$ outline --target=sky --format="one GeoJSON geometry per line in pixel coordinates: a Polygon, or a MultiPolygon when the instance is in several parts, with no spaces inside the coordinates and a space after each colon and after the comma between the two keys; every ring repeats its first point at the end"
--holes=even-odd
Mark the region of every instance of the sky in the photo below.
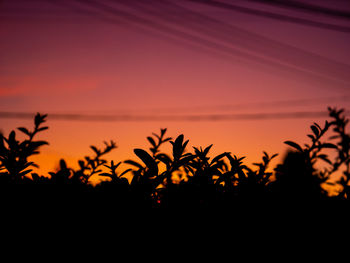
{"type": "Polygon", "coordinates": [[[132,149],[149,147],[146,137],[167,127],[169,136],[174,138],[182,133],[190,140],[189,146],[206,146],[213,144],[212,155],[227,151],[240,156],[247,156],[247,163],[259,161],[263,151],[282,156],[286,148],[282,141],[289,140],[306,143],[310,125],[315,121],[324,124],[325,117],[308,115],[301,118],[293,117],[295,112],[325,112],[328,106],[349,109],[350,59],[350,2],[345,0],[322,1],[216,0],[212,1],[198,0],[128,0],[88,0],[1,0],[0,6],[0,128],[5,134],[19,126],[32,127],[32,120],[4,117],[4,112],[17,113],[47,113],[49,130],[40,136],[51,144],[43,148],[39,162],[42,174],[55,168],[60,158],[65,158],[70,165],[76,165],[77,160],[91,153],[90,145],[103,146],[103,141],[115,140],[119,148],[106,157],[116,160],[135,159],[132,149]],[[82,117],[77,120],[69,119],[72,114],[82,117]],[[284,115],[276,118],[275,113],[284,115]]]}

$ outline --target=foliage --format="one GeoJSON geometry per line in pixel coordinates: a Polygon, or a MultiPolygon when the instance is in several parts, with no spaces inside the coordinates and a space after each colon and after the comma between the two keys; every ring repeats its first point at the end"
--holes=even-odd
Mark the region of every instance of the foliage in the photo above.
{"type": "Polygon", "coordinates": [[[22,141],[18,140],[14,130],[7,137],[0,133],[0,192],[7,197],[17,195],[27,198],[34,196],[41,198],[45,195],[56,200],[63,199],[68,202],[76,202],[80,204],[93,200],[100,202],[108,202],[122,206],[151,207],[200,207],[229,206],[243,201],[258,202],[303,202],[307,200],[350,200],[350,138],[345,129],[348,122],[344,115],[344,111],[329,107],[330,121],[325,121],[324,126],[314,123],[310,126],[309,143],[301,145],[293,141],[284,141],[290,148],[284,159],[273,169],[269,168],[270,162],[278,155],[263,152],[262,161],[254,164],[250,167],[244,163],[244,158],[225,152],[213,157],[209,155],[213,145],[205,147],[193,147],[192,151],[188,151],[188,142],[182,133],[174,139],[166,136],[168,129],[161,129],[159,134],[154,133],[146,139],[151,144],[148,150],[134,149],[136,159],[116,162],[106,160],[104,156],[116,148],[115,141],[105,142],[102,150],[95,146],[90,146],[93,152],[93,156],[87,156],[78,161],[79,169],[71,169],[62,158],[59,169],[44,176],[33,173],[31,168],[38,165],[29,160],[32,155],[39,153],[39,148],[49,143],[35,139],[37,134],[47,129],[43,124],[46,120],[47,115],[37,114],[34,119],[34,129],[31,131],[24,127],[16,128],[27,137],[22,141]],[[89,180],[94,174],[107,179],[93,186],[89,180]],[[340,189],[334,196],[325,189],[327,185],[336,186],[340,189]],[[170,154],[162,151],[162,146],[169,143],[173,149],[170,154]],[[122,163],[131,166],[127,169],[119,171],[122,163]],[[341,177],[336,181],[332,180],[341,173],[341,177]],[[332,136],[325,138],[332,131],[332,136]]]}
{"type": "Polygon", "coordinates": [[[39,154],[39,148],[43,145],[49,144],[45,141],[35,141],[34,138],[38,133],[49,128],[47,126],[41,127],[44,122],[47,115],[41,115],[38,113],[34,119],[34,127],[33,132],[24,127],[16,128],[28,137],[22,141],[18,141],[16,138],[16,132],[12,130],[7,138],[2,134],[0,134],[0,162],[1,179],[6,180],[17,181],[25,178],[25,175],[31,172],[33,170],[27,168],[32,167],[30,166],[38,167],[35,163],[28,161],[29,157],[36,154],[39,154]]]}

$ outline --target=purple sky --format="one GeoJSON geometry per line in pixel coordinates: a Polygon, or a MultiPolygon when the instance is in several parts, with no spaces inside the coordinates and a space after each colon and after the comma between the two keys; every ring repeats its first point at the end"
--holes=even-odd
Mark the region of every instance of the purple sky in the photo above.
{"type": "MultiPolygon", "coordinates": [[[[304,110],[311,111],[325,110],[327,106],[350,107],[348,102],[350,78],[350,1],[317,1],[317,9],[314,1],[284,1],[291,5],[273,5],[268,1],[190,1],[186,0],[170,1],[94,1],[2,0],[0,4],[0,111],[26,112],[100,114],[182,114],[288,112],[304,110]]],[[[69,137],[79,138],[83,130],[91,130],[82,139],[69,139],[77,144],[71,155],[75,157],[84,152],[89,144],[112,137],[125,142],[124,150],[130,151],[130,144],[144,140],[148,133],[162,127],[171,127],[173,135],[183,131],[202,139],[197,142],[214,143],[222,151],[226,147],[234,147],[245,154],[259,155],[261,151],[272,145],[271,151],[281,151],[284,136],[293,135],[298,139],[304,137],[308,127],[314,119],[298,120],[249,121],[244,124],[232,121],[217,123],[208,122],[196,125],[186,122],[170,123],[166,122],[101,124],[105,128],[100,130],[92,129],[90,123],[52,122],[49,137],[61,144],[52,142],[48,153],[61,154],[67,146],[63,143],[69,137]],[[252,131],[260,131],[258,136],[246,131],[248,125],[252,131]],[[236,143],[234,137],[245,144],[236,143]]],[[[2,120],[2,129],[6,131],[20,125],[21,120],[2,120]]]]}

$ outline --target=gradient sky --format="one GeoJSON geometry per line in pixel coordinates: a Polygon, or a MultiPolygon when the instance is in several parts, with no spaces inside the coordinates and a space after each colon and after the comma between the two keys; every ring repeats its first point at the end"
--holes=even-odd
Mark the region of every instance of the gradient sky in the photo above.
{"type": "MultiPolygon", "coordinates": [[[[0,5],[0,112],[38,112],[52,114],[116,115],[124,114],[135,116],[230,114],[243,113],[272,113],[304,111],[325,111],[327,106],[333,106],[349,108],[350,60],[350,1],[317,1],[317,9],[314,1],[278,1],[273,4],[269,1],[248,0],[244,1],[136,0],[123,1],[35,0],[1,0],[0,5]]],[[[89,145],[102,145],[103,140],[116,140],[118,148],[108,159],[122,160],[134,157],[132,149],[136,147],[147,147],[146,136],[167,126],[170,136],[175,137],[183,132],[190,141],[190,146],[206,146],[213,143],[213,154],[228,151],[239,156],[247,156],[248,163],[259,161],[262,151],[283,154],[286,148],[282,142],[288,139],[303,143],[308,141],[306,135],[313,121],[325,122],[323,118],[199,121],[177,120],[101,122],[56,120],[49,117],[47,122],[51,129],[41,136],[51,144],[43,149],[40,163],[44,172],[53,169],[61,157],[66,158],[71,165],[75,165],[77,159],[90,153],[89,145]]],[[[32,121],[0,118],[2,131],[6,133],[18,126],[31,125],[32,121]]]]}

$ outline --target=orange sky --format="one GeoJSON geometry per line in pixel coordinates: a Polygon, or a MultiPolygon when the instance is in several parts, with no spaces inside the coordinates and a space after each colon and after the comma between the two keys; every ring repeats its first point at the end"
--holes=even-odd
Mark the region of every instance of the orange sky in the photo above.
{"type": "MultiPolygon", "coordinates": [[[[350,33],[345,30],[350,27],[349,19],[303,10],[260,4],[255,1],[234,1],[234,5],[251,10],[265,11],[288,17],[301,18],[308,21],[317,21],[317,26],[283,21],[191,1],[121,1],[92,1],[83,5],[80,1],[37,1],[3,0],[0,5],[0,111],[55,113],[148,115],[260,113],[326,110],[327,106],[349,107],[348,101],[350,77],[349,53],[350,33]],[[325,29],[325,24],[338,25],[335,29],[325,29]]],[[[183,132],[193,146],[206,146],[213,143],[213,154],[229,151],[240,156],[247,156],[247,163],[259,161],[262,151],[284,154],[285,147],[282,142],[288,139],[303,142],[307,141],[306,133],[314,120],[323,123],[323,119],[306,118],[298,119],[199,121],[154,121],[96,122],[55,120],[48,117],[49,130],[41,136],[51,144],[43,148],[40,161],[43,173],[54,168],[60,158],[66,158],[71,165],[90,152],[89,145],[102,145],[103,140],[115,139],[119,148],[107,157],[120,161],[133,156],[132,149],[136,147],[148,147],[146,137],[162,128],[168,127],[169,136],[175,137],[183,132]]],[[[13,119],[1,119],[1,130],[6,133],[18,126],[31,126],[32,121],[13,119]]],[[[326,6],[324,1],[316,2],[321,6],[350,12],[348,1],[333,1],[331,6],[326,6]]],[[[231,1],[213,1],[228,4],[231,1]]],[[[302,1],[308,5],[314,1],[302,1]]]]}

